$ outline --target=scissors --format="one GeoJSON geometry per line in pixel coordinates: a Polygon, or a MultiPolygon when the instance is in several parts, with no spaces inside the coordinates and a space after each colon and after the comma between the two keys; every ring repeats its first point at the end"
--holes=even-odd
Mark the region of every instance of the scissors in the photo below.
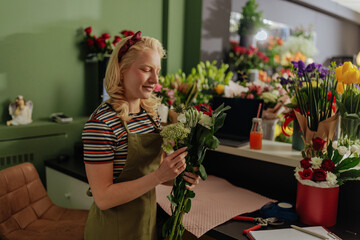
{"type": "Polygon", "coordinates": [[[257,218],[252,217],[242,216],[237,216],[231,219],[235,220],[239,220],[252,222],[256,222],[258,224],[248,229],[243,230],[243,234],[247,234],[251,231],[257,230],[261,228],[261,227],[265,227],[269,225],[281,225],[285,223],[278,220],[278,219],[274,217],[267,218],[255,217],[257,218]]]}

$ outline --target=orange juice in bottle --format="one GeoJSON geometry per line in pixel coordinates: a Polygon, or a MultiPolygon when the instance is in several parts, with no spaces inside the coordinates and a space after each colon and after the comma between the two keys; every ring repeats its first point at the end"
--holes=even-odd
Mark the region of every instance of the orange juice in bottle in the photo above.
{"type": "Polygon", "coordinates": [[[250,134],[250,149],[261,149],[262,147],[262,139],[263,135],[262,128],[262,119],[260,118],[253,118],[252,121],[252,126],[250,134]]]}

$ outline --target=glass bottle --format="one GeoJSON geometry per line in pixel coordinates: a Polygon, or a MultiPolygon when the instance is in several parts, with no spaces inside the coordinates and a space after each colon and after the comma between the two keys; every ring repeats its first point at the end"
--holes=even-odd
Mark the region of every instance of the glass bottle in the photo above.
{"type": "Polygon", "coordinates": [[[262,123],[262,119],[260,118],[253,118],[252,121],[252,126],[250,134],[250,149],[258,149],[258,150],[262,148],[262,140],[263,136],[262,123]]]}

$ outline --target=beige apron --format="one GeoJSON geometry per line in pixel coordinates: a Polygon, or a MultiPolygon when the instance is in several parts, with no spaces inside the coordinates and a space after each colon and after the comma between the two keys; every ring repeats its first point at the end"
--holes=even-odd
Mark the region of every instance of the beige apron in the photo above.
{"type": "MultiPolygon", "coordinates": [[[[85,240],[156,240],[156,200],[155,189],[153,189],[132,201],[112,208],[107,210],[100,210],[94,202],[90,209],[88,218],[85,229],[85,240]]],[[[117,183],[134,180],[158,169],[161,158],[161,149],[162,139],[158,131],[156,133],[138,134],[130,133],[126,122],[122,123],[128,135],[128,153],[125,166],[119,177],[113,181],[117,183]]],[[[159,130],[151,117],[149,117],[157,130],[159,130]]]]}

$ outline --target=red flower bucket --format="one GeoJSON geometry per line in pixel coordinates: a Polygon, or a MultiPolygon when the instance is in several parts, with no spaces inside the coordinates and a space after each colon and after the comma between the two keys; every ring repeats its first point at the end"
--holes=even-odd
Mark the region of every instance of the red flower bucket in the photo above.
{"type": "Polygon", "coordinates": [[[327,188],[321,188],[300,184],[302,183],[298,182],[297,187],[296,210],[299,216],[299,220],[303,223],[309,225],[319,225],[323,226],[328,227],[332,226],[336,224],[339,190],[339,187],[327,188]]]}

